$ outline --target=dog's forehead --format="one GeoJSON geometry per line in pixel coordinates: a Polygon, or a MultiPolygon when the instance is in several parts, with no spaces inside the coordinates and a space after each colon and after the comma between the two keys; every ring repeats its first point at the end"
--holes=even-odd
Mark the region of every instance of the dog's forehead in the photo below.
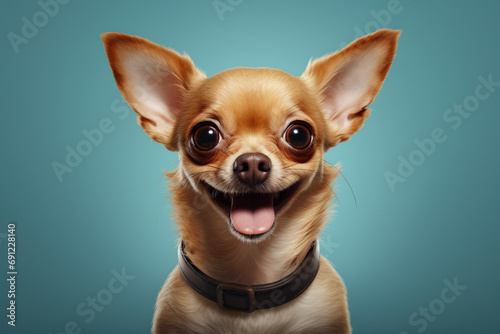
{"type": "MultiPolygon", "coordinates": [[[[266,68],[233,68],[219,73],[207,79],[199,89],[198,96],[203,102],[207,113],[213,114],[217,118],[223,121],[232,131],[259,130],[264,130],[280,126],[286,118],[302,113],[307,116],[308,110],[299,107],[309,100],[307,86],[298,78],[281,70],[266,68]]],[[[314,118],[313,114],[308,117],[314,118]]]]}

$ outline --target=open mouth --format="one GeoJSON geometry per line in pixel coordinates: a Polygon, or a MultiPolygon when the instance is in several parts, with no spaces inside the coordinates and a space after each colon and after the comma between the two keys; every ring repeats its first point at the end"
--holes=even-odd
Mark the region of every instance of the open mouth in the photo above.
{"type": "Polygon", "coordinates": [[[232,227],[238,233],[248,238],[255,238],[263,235],[267,233],[273,228],[275,220],[275,214],[286,205],[298,188],[300,182],[295,183],[289,187],[281,191],[273,193],[263,193],[251,192],[240,194],[226,193],[216,189],[205,182],[202,182],[209,195],[216,204],[228,213],[232,227]]]}

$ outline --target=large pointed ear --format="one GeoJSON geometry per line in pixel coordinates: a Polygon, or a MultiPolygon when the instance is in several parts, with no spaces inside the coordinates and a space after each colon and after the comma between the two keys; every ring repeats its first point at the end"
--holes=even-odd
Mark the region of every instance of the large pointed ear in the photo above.
{"type": "Polygon", "coordinates": [[[148,135],[154,140],[165,145],[170,151],[178,151],[178,146],[174,129],[179,116],[182,111],[185,95],[195,82],[206,77],[197,69],[190,58],[186,55],[182,55],[171,49],[167,49],[140,37],[117,33],[106,33],[101,35],[109,62],[117,84],[126,101],[138,115],[138,122],[148,135]]]}
{"type": "Polygon", "coordinates": [[[319,96],[321,107],[328,124],[328,132],[326,146],[331,147],[347,140],[362,127],[365,120],[369,115],[370,110],[365,108],[372,103],[381,88],[395,55],[398,39],[401,31],[382,29],[376,32],[356,40],[342,50],[310,62],[301,77],[308,83],[319,96]]]}

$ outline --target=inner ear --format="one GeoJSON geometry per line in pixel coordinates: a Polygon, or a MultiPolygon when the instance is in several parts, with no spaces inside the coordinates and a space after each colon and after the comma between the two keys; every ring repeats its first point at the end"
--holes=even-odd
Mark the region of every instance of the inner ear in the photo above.
{"type": "Polygon", "coordinates": [[[345,128],[349,126],[354,118],[360,115],[367,106],[372,103],[378,91],[380,83],[379,66],[377,59],[380,55],[377,49],[370,52],[364,53],[356,57],[347,60],[340,66],[326,83],[322,89],[324,113],[327,118],[335,123],[338,128],[345,128]]]}
{"type": "Polygon", "coordinates": [[[186,55],[181,55],[174,50],[165,48],[140,37],[116,33],[104,33],[102,37],[111,68],[121,93],[132,108],[139,115],[138,122],[152,139],[164,145],[170,150],[174,151],[178,150],[175,130],[180,114],[183,110],[185,96],[195,83],[205,78],[204,74],[196,68],[191,59],[186,55]]]}
{"type": "Polygon", "coordinates": [[[372,103],[381,88],[394,57],[400,32],[395,30],[383,29],[355,41],[342,50],[310,62],[302,77],[307,82],[315,89],[319,96],[322,110],[330,129],[327,146],[331,147],[340,142],[347,140],[363,126],[363,122],[369,115],[369,109],[365,108],[372,103]]]}
{"type": "Polygon", "coordinates": [[[143,54],[130,54],[124,61],[124,66],[130,77],[130,93],[134,96],[133,101],[141,110],[141,116],[148,119],[152,126],[166,126],[176,119],[181,108],[184,88],[182,87],[180,79],[173,74],[165,65],[158,62],[154,59],[148,57],[143,54]]]}

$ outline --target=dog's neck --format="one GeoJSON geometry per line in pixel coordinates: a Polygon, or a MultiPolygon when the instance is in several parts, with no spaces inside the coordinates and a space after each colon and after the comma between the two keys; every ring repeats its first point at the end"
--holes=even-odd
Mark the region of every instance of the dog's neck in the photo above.
{"type": "Polygon", "coordinates": [[[239,239],[230,231],[228,217],[222,214],[212,203],[207,201],[206,196],[195,191],[188,182],[180,182],[178,170],[169,176],[172,182],[172,201],[175,209],[174,214],[180,235],[186,246],[186,253],[195,265],[206,274],[221,281],[243,284],[261,284],[273,282],[282,278],[294,270],[304,258],[313,241],[318,238],[326,223],[330,205],[334,195],[330,185],[339,173],[335,166],[325,165],[322,173],[317,175],[308,188],[296,197],[288,208],[278,214],[275,229],[268,238],[260,242],[246,242],[239,239]]]}

